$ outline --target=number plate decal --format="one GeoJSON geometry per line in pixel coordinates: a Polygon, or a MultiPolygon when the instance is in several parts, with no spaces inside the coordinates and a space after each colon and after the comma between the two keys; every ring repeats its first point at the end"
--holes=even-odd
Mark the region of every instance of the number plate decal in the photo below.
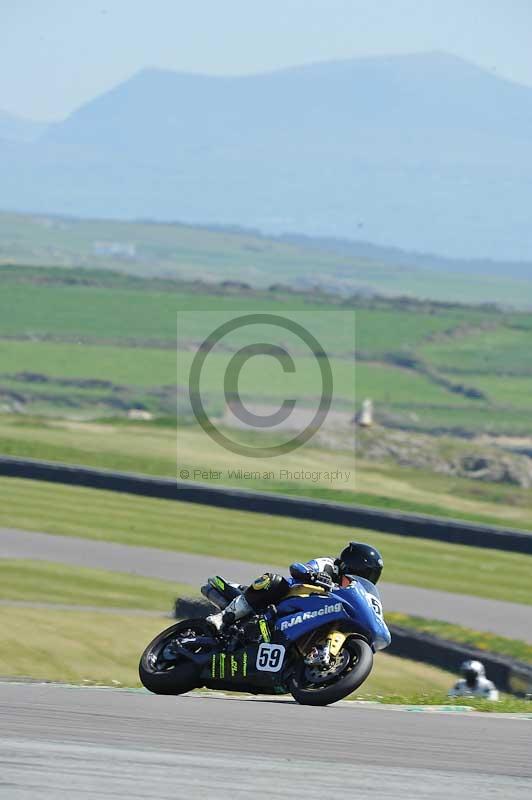
{"type": "Polygon", "coordinates": [[[367,594],[368,603],[373,610],[376,615],[381,619],[383,618],[382,605],[378,599],[375,596],[367,594]]]}
{"type": "Polygon", "coordinates": [[[257,653],[256,668],[258,671],[277,672],[281,669],[284,661],[285,651],[285,646],[277,644],[264,643],[260,645],[257,653]]]}

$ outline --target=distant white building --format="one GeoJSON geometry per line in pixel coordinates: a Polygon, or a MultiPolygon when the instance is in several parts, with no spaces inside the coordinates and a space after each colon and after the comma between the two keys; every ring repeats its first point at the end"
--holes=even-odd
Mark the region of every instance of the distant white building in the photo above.
{"type": "Polygon", "coordinates": [[[93,255],[101,257],[111,256],[120,258],[131,259],[136,259],[136,246],[134,243],[111,241],[95,241],[93,244],[93,255]]]}
{"type": "Polygon", "coordinates": [[[152,413],[146,410],[142,409],[130,409],[128,412],[128,418],[132,420],[143,421],[150,421],[154,418],[152,413]]]}

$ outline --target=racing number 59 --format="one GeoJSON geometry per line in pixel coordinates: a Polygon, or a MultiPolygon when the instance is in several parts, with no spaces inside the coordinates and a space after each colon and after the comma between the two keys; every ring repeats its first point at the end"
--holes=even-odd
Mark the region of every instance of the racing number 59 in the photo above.
{"type": "Polygon", "coordinates": [[[283,645],[264,643],[260,645],[257,654],[256,669],[260,671],[277,672],[281,669],[284,660],[285,648],[283,645]]]}

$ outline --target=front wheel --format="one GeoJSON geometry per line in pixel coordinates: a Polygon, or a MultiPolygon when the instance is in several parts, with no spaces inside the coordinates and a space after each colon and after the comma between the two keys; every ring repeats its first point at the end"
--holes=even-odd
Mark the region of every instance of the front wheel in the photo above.
{"type": "Polygon", "coordinates": [[[173,625],[160,633],[147,647],[141,657],[139,665],[139,676],[144,687],[155,694],[172,695],[182,694],[200,686],[199,671],[197,666],[176,650],[176,644],[189,650],[193,653],[205,652],[205,639],[212,639],[212,627],[203,619],[193,619],[183,621],[173,625]]]}
{"type": "Polygon", "coordinates": [[[297,702],[305,705],[324,706],[341,700],[357,689],[366,679],[370,673],[373,665],[373,653],[369,645],[361,639],[350,637],[330,667],[323,669],[309,666],[302,661],[288,681],[288,689],[297,702]]]}

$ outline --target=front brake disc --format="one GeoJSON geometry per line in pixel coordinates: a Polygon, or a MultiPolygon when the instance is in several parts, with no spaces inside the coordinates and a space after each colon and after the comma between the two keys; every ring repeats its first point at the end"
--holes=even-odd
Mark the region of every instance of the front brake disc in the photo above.
{"type": "Polygon", "coordinates": [[[345,669],[349,662],[349,654],[344,650],[327,667],[307,666],[304,675],[311,683],[315,684],[327,682],[336,677],[345,669]]]}

